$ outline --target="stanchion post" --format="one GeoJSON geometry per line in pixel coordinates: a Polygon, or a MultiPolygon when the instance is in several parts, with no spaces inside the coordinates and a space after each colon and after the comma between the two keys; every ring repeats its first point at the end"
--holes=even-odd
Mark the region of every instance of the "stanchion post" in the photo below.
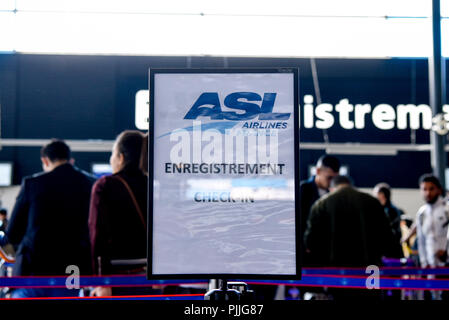
{"type": "Polygon", "coordinates": [[[215,301],[221,301],[219,302],[228,301],[239,301],[241,295],[239,291],[233,289],[229,289],[227,279],[220,279],[222,280],[218,280],[219,284],[219,288],[211,290],[205,294],[204,299],[204,300],[215,301]]]}

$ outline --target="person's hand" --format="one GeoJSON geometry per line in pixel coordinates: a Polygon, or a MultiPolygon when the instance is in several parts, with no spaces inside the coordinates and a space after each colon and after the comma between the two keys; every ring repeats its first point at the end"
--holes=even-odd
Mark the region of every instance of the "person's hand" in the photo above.
{"type": "Polygon", "coordinates": [[[410,232],[407,236],[401,238],[401,244],[405,243],[409,243],[408,242],[410,239],[412,235],[410,232]]]}
{"type": "Polygon", "coordinates": [[[112,296],[112,291],[111,287],[96,287],[91,291],[90,296],[104,297],[105,296],[112,296]]]}

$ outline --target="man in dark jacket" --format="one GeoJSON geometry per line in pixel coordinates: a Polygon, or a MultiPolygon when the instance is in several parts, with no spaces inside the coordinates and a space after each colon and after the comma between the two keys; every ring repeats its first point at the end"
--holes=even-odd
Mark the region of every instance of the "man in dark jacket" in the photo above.
{"type": "MultiPolygon", "coordinates": [[[[6,232],[7,241],[16,247],[16,262],[12,273],[17,276],[56,275],[66,275],[66,269],[69,265],[78,267],[81,274],[91,274],[88,222],[89,206],[91,189],[94,179],[85,173],[74,167],[70,162],[70,148],[62,140],[54,140],[41,149],[41,159],[44,171],[24,179],[6,232]]],[[[76,290],[68,290],[64,289],[20,289],[13,292],[13,297],[51,295],[77,295],[76,290]]]]}
{"type": "MultiPolygon", "coordinates": [[[[336,157],[328,155],[322,155],[318,160],[316,164],[316,172],[311,178],[300,182],[300,231],[301,239],[303,239],[307,221],[312,205],[322,196],[328,193],[331,180],[339,173],[340,167],[340,162],[336,157]]],[[[304,248],[303,243],[301,246],[301,257],[303,266],[310,266],[310,258],[304,248]]],[[[304,290],[301,290],[301,296],[303,296],[305,291],[310,292],[322,292],[321,288],[309,287],[304,290]]],[[[289,296],[290,287],[286,287],[286,295],[289,296]]],[[[293,290],[297,290],[295,287],[293,290]]]]}
{"type": "MultiPolygon", "coordinates": [[[[307,224],[305,235],[306,250],[310,253],[314,265],[322,267],[366,267],[370,265],[381,266],[382,256],[388,256],[394,248],[394,238],[387,218],[378,200],[367,194],[358,191],[353,187],[349,178],[342,176],[336,176],[333,181],[333,192],[319,200],[313,206],[307,224]]],[[[343,298],[358,299],[366,296],[375,297],[379,295],[379,290],[361,290],[347,289],[349,290],[332,290],[335,299],[343,298]]]]}
{"type": "MultiPolygon", "coordinates": [[[[301,182],[300,184],[301,222],[301,235],[304,235],[307,221],[312,205],[322,196],[328,193],[331,180],[338,175],[340,167],[340,162],[336,157],[328,155],[323,155],[318,159],[316,166],[316,174],[309,179],[301,182]]],[[[305,255],[303,256],[304,262],[307,266],[308,261],[308,257],[305,255]]]]}
{"type": "Polygon", "coordinates": [[[380,183],[375,186],[373,190],[373,194],[380,202],[389,221],[390,227],[394,235],[395,241],[396,242],[395,247],[394,254],[390,256],[393,258],[403,258],[403,254],[401,242],[402,236],[400,224],[401,220],[401,216],[405,213],[401,209],[397,208],[391,201],[391,187],[386,183],[380,183]]]}

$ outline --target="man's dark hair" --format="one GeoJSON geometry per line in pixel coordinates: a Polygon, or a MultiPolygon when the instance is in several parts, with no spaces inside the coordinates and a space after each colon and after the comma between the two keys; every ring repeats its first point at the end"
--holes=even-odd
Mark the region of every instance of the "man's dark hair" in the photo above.
{"type": "Polygon", "coordinates": [[[412,226],[413,222],[413,220],[404,216],[401,216],[401,221],[405,221],[406,226],[409,228],[412,226]]]}
{"type": "Polygon", "coordinates": [[[41,152],[41,157],[46,157],[51,161],[53,162],[59,160],[69,160],[71,157],[71,152],[69,147],[63,140],[53,139],[50,143],[42,147],[41,152]]]}
{"type": "Polygon", "coordinates": [[[420,185],[425,182],[429,182],[432,183],[438,188],[442,190],[443,189],[441,184],[439,180],[435,175],[431,174],[423,174],[419,179],[419,185],[420,185]]]}
{"type": "Polygon", "coordinates": [[[318,160],[316,166],[318,168],[322,167],[326,167],[331,169],[335,172],[338,173],[340,169],[340,162],[336,157],[329,155],[322,155],[318,160]]]}
{"type": "Polygon", "coordinates": [[[383,193],[385,197],[389,202],[391,198],[391,187],[386,183],[380,183],[376,185],[375,188],[378,193],[383,193]]]}
{"type": "Polygon", "coordinates": [[[338,175],[334,177],[331,182],[331,187],[333,187],[334,188],[339,186],[340,185],[346,184],[352,186],[353,184],[352,180],[350,177],[341,175],[338,175]]]}
{"type": "Polygon", "coordinates": [[[0,215],[8,216],[7,215],[7,210],[3,208],[1,208],[0,211],[0,215]]]}

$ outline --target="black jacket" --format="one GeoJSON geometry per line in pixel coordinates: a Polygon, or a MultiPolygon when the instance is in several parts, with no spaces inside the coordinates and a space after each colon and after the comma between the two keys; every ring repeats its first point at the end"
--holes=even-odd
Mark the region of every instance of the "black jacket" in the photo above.
{"type": "Polygon", "coordinates": [[[300,213],[301,219],[301,235],[303,235],[306,228],[307,219],[308,219],[311,207],[320,197],[319,196],[318,188],[315,182],[315,176],[312,176],[311,178],[300,183],[300,203],[301,209],[300,213]]]}
{"type": "Polygon", "coordinates": [[[359,267],[371,265],[380,265],[382,256],[391,256],[395,246],[393,235],[387,218],[379,201],[371,196],[358,191],[351,187],[344,187],[323,197],[314,204],[309,217],[305,234],[305,244],[310,253],[313,262],[316,266],[337,267],[359,267]]]}
{"type": "Polygon", "coordinates": [[[401,217],[404,213],[401,209],[398,208],[390,202],[384,207],[385,214],[389,220],[390,227],[394,235],[395,241],[396,242],[394,255],[390,256],[393,258],[403,258],[403,254],[401,242],[402,236],[401,229],[400,225],[401,217]]]}
{"type": "MultiPolygon", "coordinates": [[[[320,198],[319,194],[318,187],[315,182],[315,175],[310,178],[300,183],[300,218],[301,222],[300,229],[300,240],[304,239],[305,229],[306,231],[308,216],[309,218],[311,208],[316,201],[320,198]]],[[[300,252],[301,256],[302,264],[307,267],[312,265],[313,263],[312,259],[309,254],[305,250],[305,244],[301,242],[301,250],[300,252]]]]}
{"type": "Polygon", "coordinates": [[[14,266],[14,275],[26,276],[31,275],[64,275],[69,264],[79,266],[81,274],[91,274],[88,221],[90,194],[94,178],[67,163],[59,166],[50,172],[37,174],[24,179],[6,232],[8,241],[16,247],[16,262],[14,266]]]}

